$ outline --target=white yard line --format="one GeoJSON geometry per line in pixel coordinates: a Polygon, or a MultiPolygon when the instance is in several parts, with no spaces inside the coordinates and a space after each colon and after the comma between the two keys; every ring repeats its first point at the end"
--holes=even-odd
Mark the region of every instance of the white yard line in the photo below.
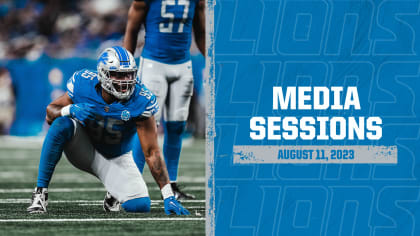
{"type": "Polygon", "coordinates": [[[7,148],[26,149],[38,149],[42,147],[42,145],[44,137],[40,136],[28,137],[8,136],[0,136],[0,148],[7,148]]]}
{"type": "MultiPolygon", "coordinates": [[[[103,188],[97,187],[99,188],[54,188],[47,190],[50,192],[88,192],[107,191],[103,188]]],[[[33,192],[34,190],[34,188],[22,188],[8,189],[2,188],[4,189],[0,189],[0,193],[22,193],[33,192]]]]}
{"type": "MultiPolygon", "coordinates": [[[[104,204],[102,203],[82,203],[77,205],[81,206],[101,206],[104,204]]],[[[187,206],[188,209],[203,209],[205,208],[204,204],[203,206],[187,206]]],[[[162,206],[151,206],[151,208],[161,209],[165,208],[162,206]]],[[[156,204],[151,204],[154,205],[156,204]]]]}
{"type": "MultiPolygon", "coordinates": [[[[49,200],[48,203],[103,203],[103,200],[49,200]]],[[[0,199],[0,204],[6,204],[25,203],[30,203],[30,199],[18,198],[10,198],[6,199],[0,199]]],[[[185,203],[204,203],[207,201],[203,200],[183,200],[180,202],[185,203]]],[[[164,201],[162,200],[151,200],[152,203],[161,203],[164,201]]]]}
{"type": "MultiPolygon", "coordinates": [[[[105,192],[106,190],[105,188],[97,187],[95,188],[50,188],[49,191],[54,193],[57,192],[105,192]]],[[[34,191],[34,189],[32,188],[13,188],[15,189],[0,188],[0,193],[30,193],[34,191]]],[[[185,190],[197,191],[201,190],[205,190],[205,186],[191,186],[189,187],[185,187],[185,190]]],[[[152,187],[154,188],[149,188],[149,190],[158,191],[158,187],[152,187]]]]}
{"type": "MultiPolygon", "coordinates": [[[[56,173],[54,176],[54,181],[58,183],[71,183],[75,184],[84,183],[97,183],[100,181],[90,175],[86,174],[82,172],[78,173],[76,170],[75,172],[63,173],[56,173]]],[[[18,182],[22,182],[26,179],[35,179],[32,172],[24,171],[12,171],[0,172],[0,183],[18,182]]],[[[178,182],[182,185],[186,185],[196,183],[200,183],[205,184],[206,180],[204,176],[197,177],[189,176],[178,176],[178,182]]],[[[154,181],[148,172],[147,175],[144,175],[146,181],[151,183],[154,181]]]]}
{"type": "Polygon", "coordinates": [[[0,222],[91,222],[110,221],[204,221],[205,219],[204,217],[196,218],[179,218],[181,217],[173,218],[156,218],[150,217],[152,218],[92,218],[70,219],[19,219],[0,219],[0,222]]]}
{"type": "Polygon", "coordinates": [[[23,171],[2,171],[4,172],[0,172],[0,179],[15,179],[19,178],[21,179],[25,177],[25,172],[23,171]]]}

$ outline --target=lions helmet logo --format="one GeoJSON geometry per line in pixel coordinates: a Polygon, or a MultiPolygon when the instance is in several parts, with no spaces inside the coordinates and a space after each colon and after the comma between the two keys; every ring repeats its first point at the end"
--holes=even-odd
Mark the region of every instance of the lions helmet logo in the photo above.
{"type": "Polygon", "coordinates": [[[109,56],[107,52],[106,52],[102,54],[98,60],[98,63],[108,64],[107,63],[109,59],[109,56]]]}
{"type": "Polygon", "coordinates": [[[121,119],[125,121],[128,121],[130,118],[130,112],[128,110],[124,110],[121,114],[121,119]]]}

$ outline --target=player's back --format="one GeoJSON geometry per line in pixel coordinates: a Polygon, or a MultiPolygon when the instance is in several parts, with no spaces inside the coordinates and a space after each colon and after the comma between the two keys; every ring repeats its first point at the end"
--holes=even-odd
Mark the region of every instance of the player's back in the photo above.
{"type": "Polygon", "coordinates": [[[148,8],[145,25],[146,29],[145,44],[142,55],[143,57],[169,64],[177,64],[185,62],[190,59],[190,55],[189,51],[191,43],[191,38],[192,26],[195,8],[198,0],[146,0],[148,8]]]}

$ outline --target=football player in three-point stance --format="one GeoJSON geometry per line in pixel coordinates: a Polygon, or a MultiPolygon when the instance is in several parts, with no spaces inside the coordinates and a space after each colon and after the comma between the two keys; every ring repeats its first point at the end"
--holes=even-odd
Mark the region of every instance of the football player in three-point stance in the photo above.
{"type": "MultiPolygon", "coordinates": [[[[38,173],[37,186],[33,194],[31,204],[27,210],[31,213],[43,213],[47,211],[48,197],[47,189],[56,165],[64,151],[69,161],[76,167],[97,177],[104,185],[107,191],[119,201],[123,209],[128,212],[149,212],[151,203],[146,185],[132,158],[131,143],[133,136],[137,135],[151,172],[161,190],[164,201],[165,214],[190,214],[175,198],[170,183],[166,167],[161,155],[157,140],[157,129],[154,115],[159,108],[154,95],[136,79],[137,68],[133,56],[125,49],[121,47],[106,48],[98,59],[97,72],[85,69],[77,72],[68,80],[66,93],[48,105],[46,120],[51,124],[43,144],[38,173]]],[[[104,206],[105,211],[114,211],[119,210],[119,206],[105,201],[104,206]]]]}
{"type": "MultiPolygon", "coordinates": [[[[182,143],[182,136],[188,115],[189,106],[193,90],[193,82],[192,65],[190,57],[190,49],[193,29],[196,43],[203,56],[205,53],[205,0],[135,0],[130,7],[124,40],[124,47],[134,54],[137,42],[137,36],[143,22],[145,26],[145,44],[140,59],[139,76],[144,84],[155,94],[158,102],[163,110],[156,113],[156,119],[158,123],[163,111],[163,125],[165,134],[163,148],[164,156],[173,190],[177,199],[191,199],[195,196],[181,192],[176,184],[182,143]]],[[[144,159],[137,143],[134,143],[133,153],[136,163],[141,171],[143,171],[144,159]]]]}

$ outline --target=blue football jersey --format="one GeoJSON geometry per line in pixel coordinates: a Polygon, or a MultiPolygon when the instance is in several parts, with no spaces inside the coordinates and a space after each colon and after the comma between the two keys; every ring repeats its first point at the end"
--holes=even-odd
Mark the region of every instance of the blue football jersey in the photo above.
{"type": "Polygon", "coordinates": [[[111,104],[107,104],[103,99],[101,95],[101,88],[96,71],[84,69],[73,74],[67,83],[67,91],[74,104],[81,103],[87,103],[95,105],[94,110],[96,116],[94,120],[87,120],[85,129],[92,143],[96,149],[103,155],[108,158],[116,157],[128,152],[131,150],[130,142],[132,138],[136,133],[136,128],[135,121],[140,118],[146,117],[150,117],[156,113],[159,108],[155,96],[143,85],[137,84],[134,91],[129,100],[122,102],[117,101],[111,104]]]}
{"type": "Polygon", "coordinates": [[[145,28],[146,32],[145,37],[145,45],[142,53],[142,57],[169,64],[179,64],[190,60],[190,52],[192,25],[196,5],[199,0],[139,0],[141,1],[145,1],[148,7],[145,23],[145,28]]]}

